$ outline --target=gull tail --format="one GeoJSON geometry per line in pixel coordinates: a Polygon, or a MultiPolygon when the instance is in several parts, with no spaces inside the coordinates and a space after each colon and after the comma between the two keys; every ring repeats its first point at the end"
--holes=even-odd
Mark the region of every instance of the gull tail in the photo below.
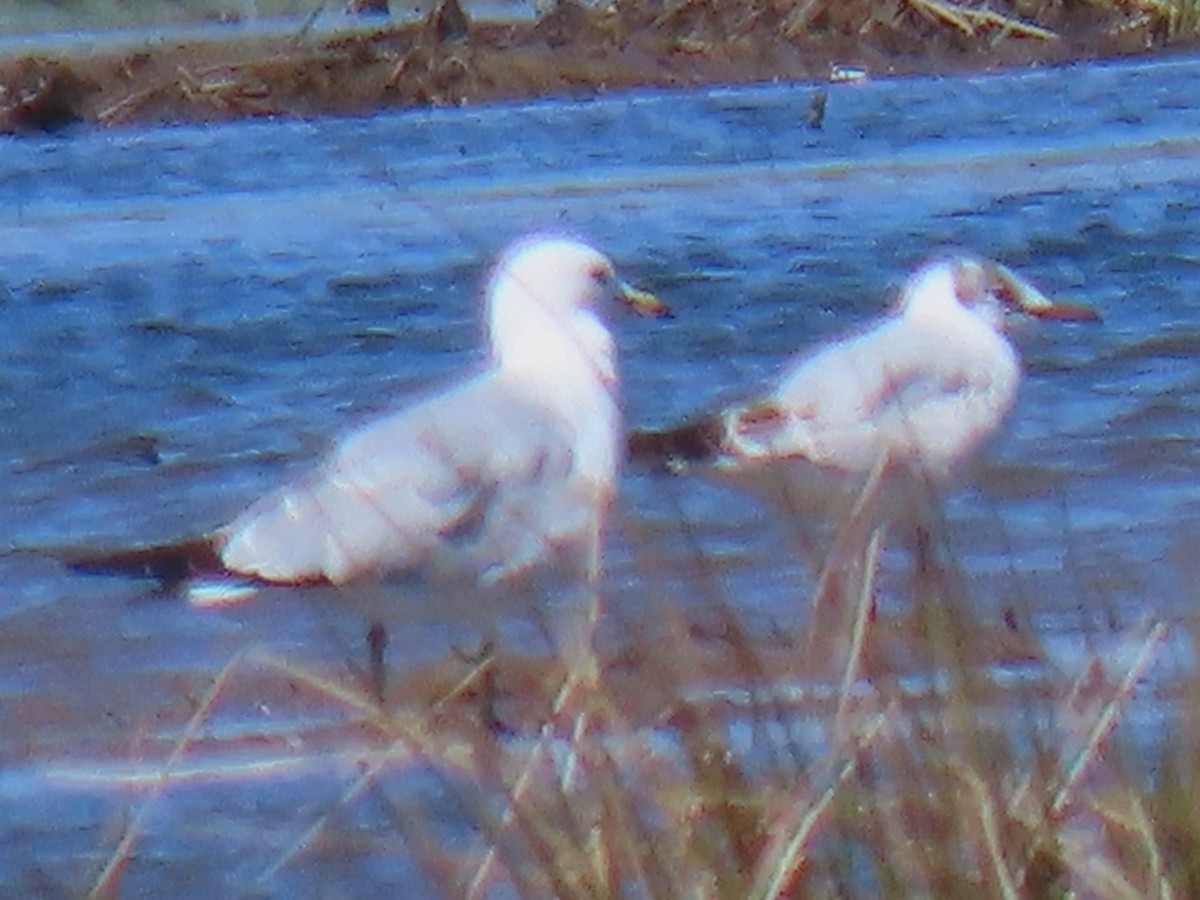
{"type": "Polygon", "coordinates": [[[154,579],[166,586],[174,586],[196,576],[225,573],[216,541],[210,535],[171,543],[113,551],[77,552],[70,551],[58,554],[59,561],[73,570],[89,574],[129,576],[154,579]]]}
{"type": "Polygon", "coordinates": [[[660,430],[634,430],[627,437],[628,456],[632,462],[661,470],[674,471],[686,468],[688,464],[711,461],[721,454],[725,445],[725,423],[722,416],[711,415],[672,428],[660,430]]]}

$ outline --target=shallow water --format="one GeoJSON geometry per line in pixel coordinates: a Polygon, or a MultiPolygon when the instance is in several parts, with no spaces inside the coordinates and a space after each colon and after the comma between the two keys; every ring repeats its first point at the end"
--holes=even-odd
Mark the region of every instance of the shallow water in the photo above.
{"type": "MultiPolygon", "coordinates": [[[[323,35],[379,26],[378,16],[356,16],[345,12],[345,3],[292,4],[300,11],[279,15],[280,4],[274,4],[276,12],[260,11],[255,0],[233,1],[225,9],[225,22],[215,10],[206,15],[203,9],[181,8],[176,4],[141,4],[139,8],[43,9],[15,11],[6,9],[0,16],[0,53],[91,52],[113,52],[122,47],[136,47],[177,40],[214,41],[262,36],[323,35]]],[[[529,21],[538,15],[535,6],[526,0],[463,0],[462,8],[473,21],[510,22],[529,21]]],[[[429,0],[409,0],[391,4],[389,24],[415,22],[429,15],[435,4],[429,0]]]]}
{"type": "MultiPolygon", "coordinates": [[[[1017,409],[972,482],[946,499],[945,550],[971,577],[971,601],[983,621],[1017,605],[1070,668],[1143,613],[1183,617],[1194,599],[1200,515],[1199,253],[1194,225],[1200,205],[1200,63],[1180,60],[1148,65],[1086,66],[964,79],[918,78],[831,87],[824,129],[804,126],[812,85],[645,92],[585,102],[552,102],[301,122],[262,122],[5,139],[0,159],[0,532],[13,547],[131,545],[208,530],[318,455],[333,435],[479,358],[478,287],[495,252],[529,229],[572,229],[609,251],[629,278],[668,297],[679,313],[671,322],[619,321],[627,416],[632,424],[661,425],[767,382],[795,350],[868,321],[904,273],[947,244],[1003,259],[1051,294],[1092,304],[1105,316],[1102,327],[1036,323],[1017,332],[1028,372],[1017,409]]],[[[146,596],[145,585],[71,575],[43,554],[20,551],[0,556],[0,759],[11,837],[0,850],[0,876],[9,884],[77,890],[94,878],[141,793],[81,785],[81,773],[157,767],[222,666],[248,647],[267,647],[307,663],[345,667],[358,657],[361,622],[320,604],[277,602],[217,614],[146,596]]],[[[798,585],[811,583],[787,528],[746,497],[696,481],[627,473],[609,553],[610,602],[632,615],[646,596],[721,595],[753,621],[802,622],[798,585]],[[697,587],[695,558],[719,560],[721,573],[697,587]],[[669,579],[646,558],[671,562],[669,579]]],[[[353,763],[316,755],[291,778],[175,790],[147,816],[143,854],[126,873],[129,892],[242,890],[338,798],[353,763]]],[[[462,634],[436,618],[392,639],[397,662],[439,658],[462,634]]],[[[355,876],[329,852],[277,874],[262,890],[291,893],[315,870],[335,889],[355,876]]],[[[295,724],[260,698],[232,708],[218,724],[252,733],[295,724]]],[[[367,854],[380,890],[422,894],[402,853],[367,854]]],[[[436,782],[414,777],[400,785],[456,825],[436,782]]],[[[367,833],[382,813],[362,803],[345,809],[344,834],[367,833]]]]}

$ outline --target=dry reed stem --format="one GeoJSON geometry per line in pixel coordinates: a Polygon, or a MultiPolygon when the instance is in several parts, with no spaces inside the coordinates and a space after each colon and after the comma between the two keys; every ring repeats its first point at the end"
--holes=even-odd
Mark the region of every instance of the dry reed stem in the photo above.
{"type": "Polygon", "coordinates": [[[895,715],[895,706],[890,706],[868,721],[855,746],[838,770],[833,782],[814,802],[810,802],[806,788],[793,795],[787,812],[768,829],[773,836],[762,854],[748,897],[752,900],[771,900],[783,896],[808,860],[808,849],[839,791],[856,776],[859,760],[872,746],[895,715]]]}
{"type": "Polygon", "coordinates": [[[100,110],[97,114],[97,120],[104,125],[118,125],[127,121],[158,95],[177,85],[173,81],[153,85],[131,94],[112,104],[100,110]]]}
{"type": "Polygon", "coordinates": [[[1095,722],[1083,749],[1070,769],[1062,786],[1056,794],[1049,808],[1049,816],[1052,821],[1061,821],[1069,811],[1075,791],[1092,765],[1099,757],[1104,744],[1117,724],[1132,697],[1134,689],[1154,660],[1154,654],[1167,635],[1168,629],[1164,622],[1159,621],[1152,626],[1137,656],[1123,680],[1095,722]]]}
{"type": "Polygon", "coordinates": [[[167,785],[170,772],[188,749],[212,710],[233,673],[248,658],[248,652],[242,651],[235,655],[220,671],[186,724],[183,732],[163,765],[159,783],[144,801],[138,811],[130,821],[107,863],[88,893],[88,898],[107,898],[116,895],[117,881],[129,860],[135,842],[140,835],[143,822],[167,785]]]}
{"type": "Polygon", "coordinates": [[[191,102],[205,101],[222,110],[237,106],[241,111],[260,112],[266,110],[256,100],[266,99],[270,92],[266,83],[251,84],[242,79],[235,64],[221,63],[192,72],[182,65],[176,68],[176,78],[151,85],[101,109],[96,114],[97,122],[106,125],[118,125],[127,121],[159,96],[176,89],[191,102]],[[224,77],[211,81],[209,76],[223,72],[224,77]]]}
{"type": "Polygon", "coordinates": [[[986,849],[998,887],[1005,900],[1020,900],[1021,895],[1005,857],[1001,843],[1000,828],[998,820],[999,814],[988,786],[974,769],[968,768],[956,769],[960,780],[967,785],[978,806],[979,821],[982,827],[986,849]]]}
{"type": "Polygon", "coordinates": [[[1069,831],[1062,843],[1067,851],[1063,855],[1078,887],[1082,887],[1088,896],[1153,898],[1173,900],[1175,893],[1167,877],[1159,846],[1142,798],[1127,786],[1120,786],[1115,797],[1108,794],[1092,798],[1084,814],[1077,815],[1077,827],[1069,831]],[[1132,844],[1123,838],[1127,835],[1136,839],[1145,853],[1145,879],[1135,879],[1137,867],[1128,860],[1132,844]]]}
{"type": "Polygon", "coordinates": [[[321,816],[279,856],[277,860],[259,876],[260,883],[268,882],[310,848],[325,829],[337,809],[348,805],[373,785],[386,768],[398,761],[416,762],[425,757],[423,750],[412,747],[407,736],[400,736],[370,760],[358,778],[338,799],[334,805],[321,816]]]}
{"type": "MultiPolygon", "coordinates": [[[[583,841],[566,841],[526,806],[535,775],[548,763],[556,772],[561,771],[550,750],[554,741],[554,728],[548,723],[533,751],[529,754],[510,791],[505,811],[486,828],[491,844],[466,887],[466,896],[477,896],[491,880],[508,827],[514,825],[560,892],[597,895],[605,892],[607,863],[596,852],[586,853],[583,841]]],[[[399,761],[421,761],[457,770],[473,781],[481,781],[483,774],[462,747],[422,738],[419,727],[396,736],[396,731],[404,727],[401,718],[384,713],[370,698],[323,677],[269,656],[265,660],[293,678],[365,715],[394,741],[370,760],[366,769],[336,803],[343,807],[374,785],[385,768],[399,761]]],[[[262,883],[270,880],[308,848],[327,826],[333,814],[333,808],[312,825],[261,877],[262,883]]],[[[472,669],[458,684],[431,705],[433,711],[483,678],[492,664],[487,659],[472,669]]],[[[587,739],[586,717],[578,716],[568,747],[569,768],[587,739]]],[[[564,799],[571,791],[568,775],[560,774],[557,796],[564,799]]],[[[568,803],[561,802],[560,814],[574,820],[574,814],[568,803]]],[[[585,697],[595,697],[596,684],[586,680],[583,686],[592,689],[585,697]]],[[[509,877],[521,882],[521,873],[508,870],[509,877]]],[[[575,831],[582,835],[585,831],[574,821],[575,831]]],[[[479,809],[481,824],[486,813],[479,809]]]]}
{"type": "MultiPolygon", "coordinates": [[[[569,854],[578,857],[592,876],[586,880],[584,894],[607,893],[611,861],[596,842],[599,837],[593,828],[584,828],[568,799],[576,796],[582,785],[585,757],[594,760],[586,775],[591,779],[601,771],[594,762],[613,764],[601,741],[593,739],[593,719],[603,719],[609,732],[627,739],[633,732],[612,698],[603,690],[602,669],[595,647],[595,633],[599,626],[603,607],[601,594],[594,592],[589,602],[586,620],[573,622],[567,646],[557,648],[564,670],[564,680],[550,704],[548,718],[534,747],[507,793],[505,810],[491,828],[496,838],[487,849],[467,884],[466,897],[480,897],[501,864],[499,850],[504,833],[514,825],[546,866],[556,859],[551,836],[542,835],[541,823],[526,810],[537,773],[547,762],[556,774],[554,793],[562,818],[580,835],[580,840],[565,846],[569,854]],[[576,707],[566,745],[566,763],[557,765],[552,751],[558,722],[571,707],[576,707]]],[[[556,863],[550,867],[559,872],[555,880],[564,884],[572,879],[556,863]]]]}
{"type": "Polygon", "coordinates": [[[839,607],[844,598],[846,581],[844,574],[852,563],[857,562],[861,565],[860,575],[866,579],[868,537],[879,524],[877,518],[887,474],[891,469],[887,453],[881,455],[866,479],[850,512],[838,528],[814,589],[809,627],[808,653],[811,657],[816,651],[816,642],[823,640],[825,629],[821,623],[822,611],[831,607],[839,607]]]}
{"type": "MultiPolygon", "coordinates": [[[[1140,887],[1132,884],[1128,872],[1128,865],[1122,867],[1117,863],[1111,863],[1109,867],[1113,872],[1104,871],[1108,883],[1128,886],[1123,892],[1125,896],[1155,897],[1159,900],[1173,900],[1174,892],[1167,879],[1152,824],[1147,814],[1142,799],[1128,790],[1123,790],[1116,799],[1119,803],[1091,803],[1091,809],[1102,821],[1102,832],[1112,841],[1120,841],[1120,833],[1127,833],[1139,839],[1145,852],[1148,871],[1145,885],[1140,887]]],[[[1086,859],[1082,869],[1089,871],[1086,859]]]]}
{"type": "Polygon", "coordinates": [[[1166,24],[1168,35],[1174,37],[1184,33],[1194,35],[1200,25],[1200,4],[1195,0],[1128,0],[1128,3],[1114,2],[1111,7],[1123,9],[1130,6],[1142,14],[1134,19],[1134,25],[1144,24],[1141,20],[1150,17],[1166,24]]]}
{"type": "Polygon", "coordinates": [[[841,683],[833,729],[833,742],[835,746],[845,741],[853,685],[862,669],[862,661],[868,629],[875,611],[875,584],[884,529],[881,525],[872,534],[864,554],[863,572],[852,633],[851,645],[841,683]]]}
{"type": "MultiPolygon", "coordinates": [[[[269,881],[310,847],[328,824],[336,810],[351,803],[373,785],[386,768],[398,762],[449,762],[452,768],[464,769],[465,761],[453,762],[441,753],[431,753],[435,749],[429,742],[419,740],[415,734],[408,731],[395,735],[402,726],[398,718],[388,716],[373,699],[345,688],[337,683],[270,655],[261,657],[264,662],[274,665],[291,678],[302,682],[330,698],[343,703],[358,712],[362,713],[394,739],[370,760],[361,774],[330,809],[307,829],[260,877],[260,884],[269,881]]],[[[476,665],[452,688],[431,704],[430,711],[436,711],[452,698],[467,690],[486,675],[491,663],[490,657],[476,665]]]]}
{"type": "Polygon", "coordinates": [[[1151,882],[1157,889],[1156,894],[1159,900],[1175,900],[1175,893],[1168,879],[1162,856],[1154,832],[1153,824],[1147,814],[1144,802],[1140,797],[1135,797],[1133,805],[1134,830],[1142,839],[1149,861],[1151,882]]]}
{"type": "Polygon", "coordinates": [[[602,808],[609,826],[596,832],[597,839],[603,834],[614,835],[622,857],[636,867],[636,872],[647,896],[664,900],[675,896],[676,866],[661,861],[656,837],[637,815],[636,805],[628,802],[631,795],[631,787],[623,781],[612,757],[601,746],[599,756],[599,764],[595,767],[593,775],[598,785],[602,808]]]}
{"type": "Polygon", "coordinates": [[[1097,846],[1099,837],[1090,829],[1086,834],[1069,835],[1063,839],[1063,856],[1066,861],[1072,888],[1071,896],[1096,897],[1108,900],[1146,900],[1146,895],[1134,886],[1114,861],[1097,846]]]}
{"type": "MultiPolygon", "coordinates": [[[[399,762],[425,761],[461,771],[469,769],[467,755],[457,741],[435,742],[420,737],[424,716],[415,719],[417,728],[409,727],[401,717],[388,714],[364,692],[352,690],[337,682],[258,649],[251,648],[238,653],[222,668],[188,721],[183,732],[162,767],[155,788],[129,823],[104,869],[89,892],[89,897],[104,898],[116,895],[117,881],[129,858],[145,817],[171,781],[171,775],[220,701],[222,693],[246,661],[276,669],[293,681],[299,683],[361,715],[392,741],[383,749],[371,755],[364,771],[339,799],[335,808],[346,805],[371,787],[384,769],[399,762]]],[[[260,881],[267,881],[307,849],[326,826],[333,813],[332,809],[314,824],[260,876],[260,881]]],[[[457,692],[465,690],[484,673],[486,663],[475,668],[448,693],[434,702],[432,709],[440,707],[457,692]]]]}
{"type": "MultiPolygon", "coordinates": [[[[547,724],[542,731],[541,737],[528,757],[508,793],[506,805],[496,824],[497,836],[502,835],[506,829],[515,824],[521,828],[528,840],[531,835],[536,836],[536,832],[530,832],[530,825],[522,814],[522,808],[535,782],[535,775],[544,761],[548,760],[553,764],[553,757],[549,750],[554,738],[552,725],[547,724]]],[[[480,897],[493,876],[495,867],[500,866],[499,841],[493,840],[492,845],[485,850],[473,876],[469,879],[466,892],[468,898],[480,897]]]]}
{"type": "Polygon", "coordinates": [[[374,696],[362,688],[351,688],[333,679],[260,649],[248,651],[258,663],[271,667],[312,690],[319,695],[336,702],[359,714],[385,737],[390,737],[399,720],[381,707],[374,696]]]}
{"type": "Polygon", "coordinates": [[[908,5],[930,18],[958,29],[969,37],[975,37],[981,28],[996,28],[1009,34],[1046,40],[1057,40],[1059,36],[1052,30],[983,8],[962,7],[947,0],[904,0],[908,5]]]}

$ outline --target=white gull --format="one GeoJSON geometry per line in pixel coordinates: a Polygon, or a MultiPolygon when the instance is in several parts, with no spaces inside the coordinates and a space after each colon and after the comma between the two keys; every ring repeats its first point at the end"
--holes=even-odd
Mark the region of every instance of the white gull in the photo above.
{"type": "MultiPolygon", "coordinates": [[[[668,314],[657,298],[617,281],[611,261],[591,247],[567,238],[536,236],[517,243],[504,254],[492,273],[485,297],[489,358],[480,372],[346,435],[316,473],[263,498],[221,529],[195,540],[108,553],[67,554],[67,562],[82,571],[139,573],[177,583],[208,573],[245,576],[244,584],[344,584],[412,572],[495,584],[542,565],[560,565],[594,580],[604,516],[614,494],[617,465],[623,452],[616,352],[602,313],[608,300],[621,300],[648,316],[668,314]]],[[[221,603],[243,599],[253,592],[218,589],[191,595],[198,602],[221,603]]]]}
{"type": "Polygon", "coordinates": [[[899,485],[927,487],[945,484],[996,430],[1014,405],[1021,376],[1020,358],[1004,331],[1012,312],[1047,319],[1095,321],[1099,316],[1088,307],[1054,301],[1002,264],[967,256],[955,256],[927,263],[906,281],[894,312],[863,331],[819,347],[790,364],[776,388],[762,397],[663,431],[636,432],[629,437],[633,457],[666,462],[677,470],[701,461],[707,475],[748,488],[798,514],[842,515],[873,473],[886,476],[888,507],[881,515],[884,519],[915,498],[899,485]]]}

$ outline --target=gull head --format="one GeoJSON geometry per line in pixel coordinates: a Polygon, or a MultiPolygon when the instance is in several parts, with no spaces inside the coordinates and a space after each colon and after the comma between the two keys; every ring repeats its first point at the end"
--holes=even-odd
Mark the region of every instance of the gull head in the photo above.
{"type": "Polygon", "coordinates": [[[650,292],[639,290],[617,279],[612,262],[600,252],[580,241],[565,237],[535,236],[517,242],[503,255],[493,274],[489,297],[492,315],[504,311],[496,308],[510,305],[525,308],[534,304],[565,314],[580,310],[601,311],[608,301],[614,300],[647,317],[667,317],[672,314],[666,304],[650,292]]]}
{"type": "Polygon", "coordinates": [[[926,264],[903,288],[900,305],[904,315],[951,319],[965,312],[983,320],[996,330],[1002,330],[1012,314],[1020,314],[1046,319],[1070,321],[1099,321],[1099,316],[1092,308],[1079,304],[1052,300],[1035,286],[1001,263],[968,256],[958,256],[926,264]]]}
{"type": "Polygon", "coordinates": [[[611,337],[604,322],[606,308],[612,301],[631,308],[642,315],[657,317],[670,316],[669,308],[653,294],[635,289],[617,278],[612,262],[600,252],[578,240],[562,237],[537,236],[518,242],[503,255],[492,274],[488,292],[487,320],[493,352],[500,365],[523,364],[554,355],[556,348],[573,346],[579,357],[608,370],[612,356],[611,337]]]}

